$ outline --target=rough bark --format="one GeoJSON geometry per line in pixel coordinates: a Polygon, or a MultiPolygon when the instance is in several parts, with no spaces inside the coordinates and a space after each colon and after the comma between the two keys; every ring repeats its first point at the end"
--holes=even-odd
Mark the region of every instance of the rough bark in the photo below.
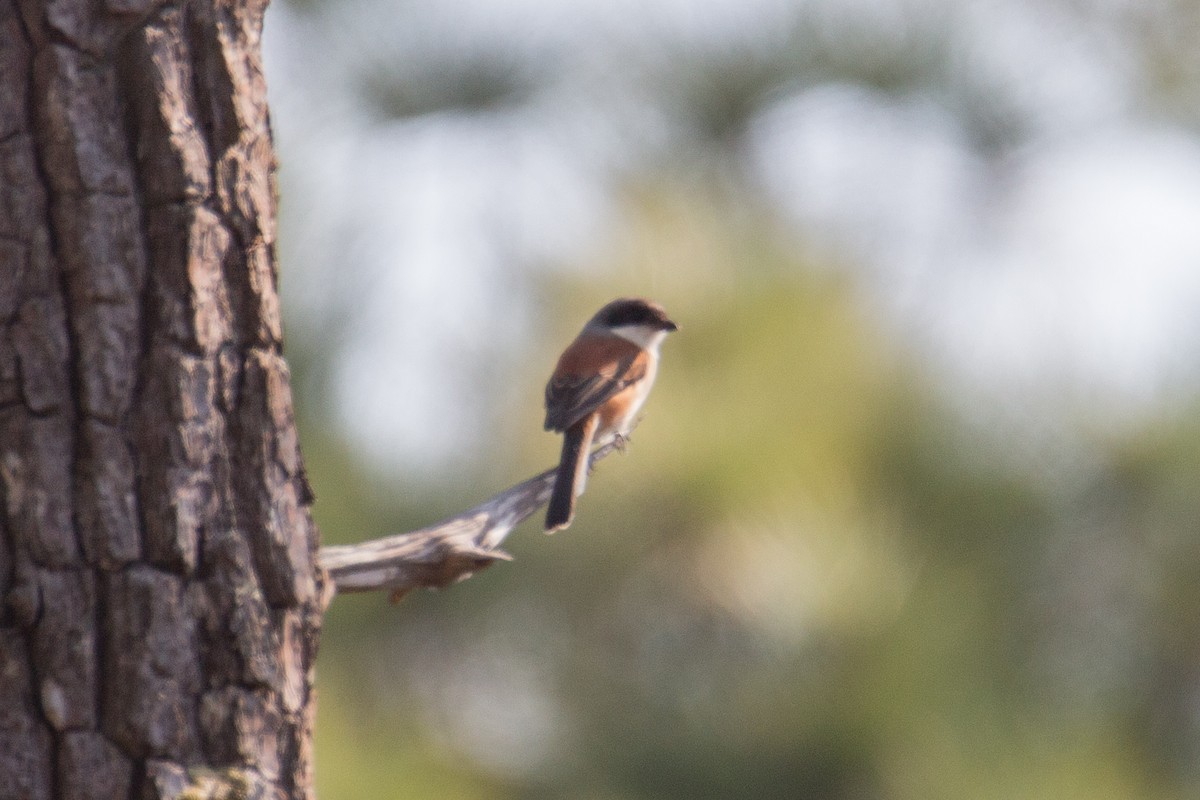
{"type": "Polygon", "coordinates": [[[262,0],[0,0],[0,599],[0,798],[146,798],[191,796],[310,797],[312,680],[322,589],[315,561],[317,543],[295,431],[275,287],[273,155],[259,50],[262,0]]]}

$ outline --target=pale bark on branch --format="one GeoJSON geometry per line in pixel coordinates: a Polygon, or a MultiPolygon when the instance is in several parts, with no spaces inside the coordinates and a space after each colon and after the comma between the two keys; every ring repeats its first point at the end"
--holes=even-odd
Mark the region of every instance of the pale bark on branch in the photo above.
{"type": "MultiPolygon", "coordinates": [[[[392,600],[396,601],[415,588],[442,588],[465,579],[496,562],[512,558],[499,547],[512,530],[548,502],[557,468],[546,471],[511,487],[468,510],[428,527],[351,545],[321,547],[318,564],[329,574],[329,590],[343,593],[382,590],[390,590],[392,600]]],[[[590,456],[589,469],[618,446],[611,442],[600,447],[590,456]]]]}

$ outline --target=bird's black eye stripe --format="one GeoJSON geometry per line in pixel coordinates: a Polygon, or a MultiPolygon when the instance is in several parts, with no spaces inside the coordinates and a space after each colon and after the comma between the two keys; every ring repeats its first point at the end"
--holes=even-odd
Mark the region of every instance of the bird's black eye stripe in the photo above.
{"type": "Polygon", "coordinates": [[[620,326],[638,324],[646,321],[648,316],[642,308],[622,308],[614,309],[609,318],[609,322],[614,326],[620,326]]]}

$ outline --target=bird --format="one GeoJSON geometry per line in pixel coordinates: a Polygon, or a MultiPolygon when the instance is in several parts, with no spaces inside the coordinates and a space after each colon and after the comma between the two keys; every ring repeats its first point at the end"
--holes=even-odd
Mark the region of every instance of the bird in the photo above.
{"type": "Polygon", "coordinates": [[[647,398],[656,377],[660,347],[666,335],[679,329],[659,303],[643,298],[618,298],[599,309],[562,353],[545,389],[545,430],[563,433],[562,451],[547,509],[544,531],[551,533],[567,528],[573,521],[576,497],[583,493],[591,445],[614,441],[622,450],[638,413],[647,398]]]}

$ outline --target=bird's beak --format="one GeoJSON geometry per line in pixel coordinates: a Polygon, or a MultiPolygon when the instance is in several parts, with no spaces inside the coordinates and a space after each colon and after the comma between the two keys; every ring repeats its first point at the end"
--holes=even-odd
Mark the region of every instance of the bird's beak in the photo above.
{"type": "Polygon", "coordinates": [[[668,319],[665,319],[662,326],[662,329],[668,332],[674,332],[679,329],[678,325],[674,322],[668,319]]]}

